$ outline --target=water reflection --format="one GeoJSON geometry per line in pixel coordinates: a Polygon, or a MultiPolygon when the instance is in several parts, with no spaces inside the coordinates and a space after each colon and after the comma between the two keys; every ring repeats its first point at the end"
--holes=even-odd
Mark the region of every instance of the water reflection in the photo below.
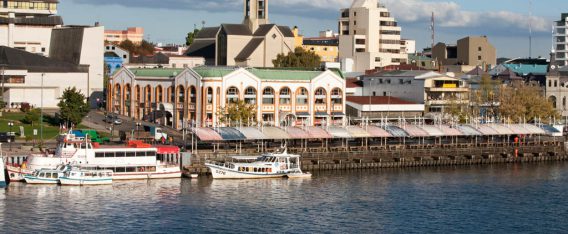
{"type": "Polygon", "coordinates": [[[461,233],[502,231],[507,232],[530,231],[537,232],[568,232],[564,219],[568,214],[565,208],[568,204],[563,198],[568,191],[568,164],[555,163],[534,165],[509,165],[474,167],[456,167],[421,169],[391,169],[317,173],[310,179],[214,180],[210,178],[115,182],[113,186],[73,187],[30,185],[19,183],[11,184],[6,191],[0,191],[0,225],[3,232],[173,232],[328,232],[351,233],[356,230],[362,232],[440,232],[461,233]]]}

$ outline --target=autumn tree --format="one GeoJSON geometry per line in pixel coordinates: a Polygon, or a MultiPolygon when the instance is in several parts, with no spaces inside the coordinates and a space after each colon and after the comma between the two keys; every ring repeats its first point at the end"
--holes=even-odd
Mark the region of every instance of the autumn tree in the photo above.
{"type": "Polygon", "coordinates": [[[273,60],[274,67],[281,68],[319,68],[321,65],[321,57],[312,51],[308,51],[300,47],[296,47],[294,52],[289,52],[287,55],[283,54],[279,54],[275,60],[273,60]]]}
{"type": "Polygon", "coordinates": [[[540,119],[546,122],[550,118],[558,118],[559,114],[555,109],[552,104],[547,98],[543,96],[540,88],[536,86],[522,85],[518,87],[512,87],[508,86],[499,88],[499,106],[498,111],[501,119],[510,119],[512,122],[533,121],[540,119]]]}
{"type": "Polygon", "coordinates": [[[231,103],[227,106],[221,108],[221,110],[218,114],[221,123],[224,123],[230,125],[236,125],[249,126],[253,124],[256,119],[256,105],[249,104],[242,100],[240,100],[235,103],[231,103]]]}
{"type": "Polygon", "coordinates": [[[188,33],[186,37],[186,45],[188,46],[192,44],[194,40],[198,33],[199,33],[200,29],[196,29],[198,28],[195,29],[191,32],[188,33]]]}

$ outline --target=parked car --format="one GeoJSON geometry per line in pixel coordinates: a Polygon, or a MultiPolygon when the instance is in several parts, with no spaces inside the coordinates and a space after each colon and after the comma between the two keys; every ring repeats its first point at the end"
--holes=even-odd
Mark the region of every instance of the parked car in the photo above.
{"type": "Polygon", "coordinates": [[[5,142],[9,143],[10,142],[14,142],[15,140],[15,134],[13,133],[4,132],[0,132],[0,142],[5,142]]]}
{"type": "Polygon", "coordinates": [[[114,124],[117,125],[121,125],[123,122],[120,118],[116,117],[115,118],[113,121],[114,124]]]}

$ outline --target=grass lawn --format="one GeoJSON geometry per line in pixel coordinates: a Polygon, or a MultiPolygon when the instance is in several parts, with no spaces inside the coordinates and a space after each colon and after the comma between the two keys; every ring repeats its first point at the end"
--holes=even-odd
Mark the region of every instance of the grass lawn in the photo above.
{"type": "MultiPolygon", "coordinates": [[[[5,111],[0,118],[0,132],[9,132],[10,130],[8,123],[13,120],[14,125],[11,130],[16,133],[18,137],[20,133],[20,126],[24,127],[25,136],[33,136],[33,130],[37,128],[38,134],[35,139],[40,139],[40,124],[35,124],[34,126],[27,124],[21,122],[25,115],[24,113],[16,112],[6,113],[5,111]]],[[[48,118],[44,116],[43,130],[44,140],[55,139],[59,133],[59,125],[55,126],[49,124],[47,121],[48,118]]],[[[88,128],[82,125],[77,126],[78,129],[86,129],[88,128]]]]}

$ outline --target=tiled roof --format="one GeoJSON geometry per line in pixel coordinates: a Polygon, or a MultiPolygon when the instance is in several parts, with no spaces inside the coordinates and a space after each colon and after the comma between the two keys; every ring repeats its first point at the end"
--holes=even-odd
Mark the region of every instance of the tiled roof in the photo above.
{"type": "Polygon", "coordinates": [[[87,72],[88,69],[84,67],[78,66],[72,63],[62,61],[51,58],[46,57],[21,50],[3,46],[0,46],[0,64],[5,65],[7,69],[24,69],[30,72],[87,72]]]}
{"type": "Polygon", "coordinates": [[[548,69],[548,65],[519,64],[504,64],[504,66],[510,69],[514,72],[520,75],[524,75],[533,74],[537,75],[538,74],[546,74],[548,69]]]}
{"type": "Polygon", "coordinates": [[[278,28],[284,36],[285,37],[294,37],[294,35],[291,29],[287,26],[277,26],[278,28]]]}
{"type": "Polygon", "coordinates": [[[349,88],[354,88],[363,87],[363,85],[362,81],[359,80],[355,78],[350,78],[346,79],[346,87],[349,88]]]}
{"type": "Polygon", "coordinates": [[[264,38],[253,38],[253,39],[249,41],[249,42],[235,58],[236,60],[243,61],[248,59],[258,47],[264,40],[264,38]]]}
{"type": "Polygon", "coordinates": [[[254,32],[254,36],[266,36],[266,35],[272,28],[276,26],[275,24],[262,24],[264,25],[260,25],[258,29],[254,32]]]}
{"type": "Polygon", "coordinates": [[[221,26],[227,35],[245,35],[249,36],[253,34],[252,33],[251,31],[246,25],[242,24],[222,24],[221,26]]]}
{"type": "Polygon", "coordinates": [[[368,104],[375,105],[414,105],[418,103],[416,103],[408,101],[398,98],[394,97],[382,96],[347,96],[346,99],[349,103],[350,102],[362,105],[370,105],[368,104]]]}
{"type": "Polygon", "coordinates": [[[220,28],[221,27],[205,27],[207,28],[202,28],[199,32],[196,37],[196,39],[207,38],[216,38],[218,32],[220,28]]]}
{"type": "Polygon", "coordinates": [[[211,67],[203,66],[199,67],[196,67],[192,69],[202,77],[223,77],[237,70],[235,69],[237,68],[225,67],[211,67]]]}

